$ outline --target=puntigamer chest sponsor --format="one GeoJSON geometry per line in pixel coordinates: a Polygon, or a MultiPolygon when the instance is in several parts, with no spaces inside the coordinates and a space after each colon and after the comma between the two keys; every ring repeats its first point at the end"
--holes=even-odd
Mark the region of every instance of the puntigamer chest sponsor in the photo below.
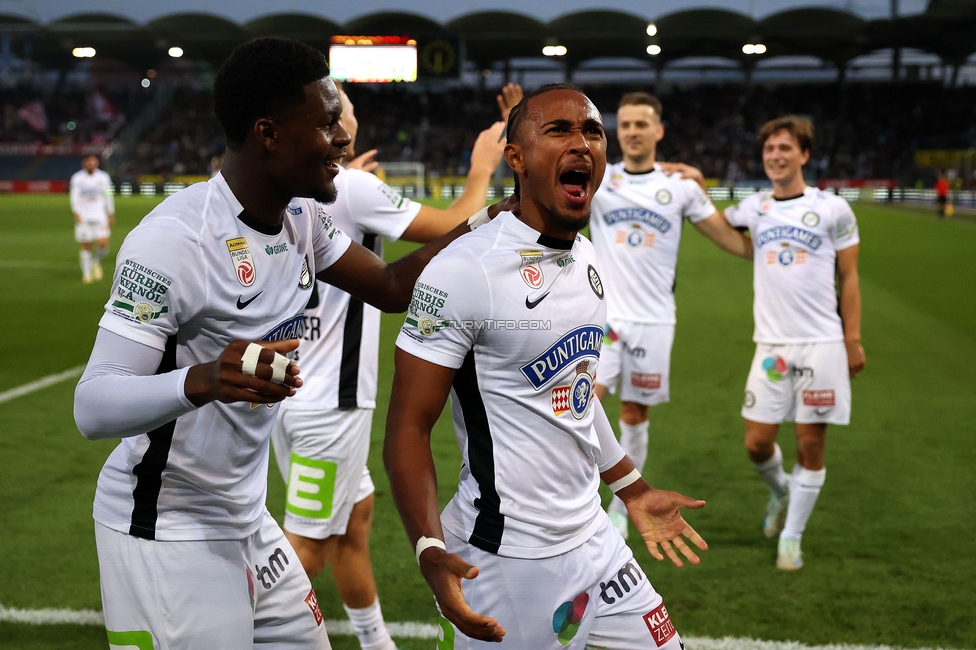
{"type": "Polygon", "coordinates": [[[635,222],[644,224],[662,233],[666,233],[672,228],[672,224],[669,220],[653,211],[644,208],[632,207],[628,207],[613,210],[605,214],[603,218],[607,225],[613,225],[624,222],[635,222]]]}
{"type": "Polygon", "coordinates": [[[170,279],[157,272],[134,261],[126,259],[120,272],[115,292],[116,299],[112,303],[115,313],[129,320],[147,322],[156,318],[168,311],[168,307],[162,304],[172,283],[170,279]]]}
{"type": "Polygon", "coordinates": [[[299,314],[277,325],[259,340],[270,342],[293,339],[299,339],[303,338],[305,330],[305,322],[304,314],[299,314]]]}
{"type": "Polygon", "coordinates": [[[585,357],[599,358],[604,334],[603,329],[592,325],[585,325],[574,329],[564,335],[540,355],[519,368],[523,375],[534,388],[538,390],[560,375],[568,368],[576,366],[577,361],[585,357]]]}

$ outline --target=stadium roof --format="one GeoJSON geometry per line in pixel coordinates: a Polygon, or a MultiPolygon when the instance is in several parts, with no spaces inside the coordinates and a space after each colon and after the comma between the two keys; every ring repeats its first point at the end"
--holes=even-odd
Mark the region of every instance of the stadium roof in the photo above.
{"type": "MultiPolygon", "coordinates": [[[[892,18],[878,16],[879,5],[890,11],[891,0],[821,2],[812,6],[786,0],[722,0],[700,3],[696,9],[672,0],[655,1],[656,15],[646,15],[647,0],[618,0],[615,9],[586,9],[555,15],[555,4],[494,0],[494,5],[514,5],[510,8],[458,12],[459,3],[446,0],[411,0],[409,12],[383,10],[361,12],[386,0],[367,0],[323,6],[308,0],[296,0],[288,4],[307,11],[267,14],[265,1],[243,0],[217,8],[215,13],[184,12],[189,0],[162,0],[152,3],[86,0],[87,7],[100,10],[77,14],[77,3],[60,0],[32,1],[0,0],[0,34],[11,34],[19,54],[28,46],[31,58],[47,66],[66,67],[72,64],[72,47],[94,47],[99,53],[143,69],[163,63],[168,48],[177,45],[190,57],[219,64],[235,45],[255,36],[272,34],[296,38],[324,50],[333,34],[407,34],[419,38],[457,38],[467,58],[482,68],[512,58],[540,56],[543,46],[557,44],[567,47],[566,61],[571,67],[594,58],[625,57],[653,67],[686,57],[722,57],[748,68],[763,58],[807,55],[838,64],[875,50],[892,47],[914,48],[938,55],[946,63],[960,63],[976,51],[976,0],[898,0],[900,8],[917,12],[892,18]],[[743,44],[762,43],[768,48],[762,58],[743,53],[743,44]],[[743,6],[762,7],[763,14],[754,17],[743,6]],[[647,55],[649,44],[661,47],[659,56],[647,55]],[[647,35],[650,22],[657,26],[657,34],[647,35]]],[[[563,0],[559,8],[582,4],[582,0],[563,0]]]]}

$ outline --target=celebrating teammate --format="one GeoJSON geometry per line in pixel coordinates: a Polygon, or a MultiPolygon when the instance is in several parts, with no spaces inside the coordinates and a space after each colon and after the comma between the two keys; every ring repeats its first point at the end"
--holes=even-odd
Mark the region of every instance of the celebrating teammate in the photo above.
{"type": "Polygon", "coordinates": [[[598,369],[606,315],[604,290],[592,244],[577,234],[589,220],[591,199],[605,171],[606,140],[599,113],[586,96],[571,86],[555,85],[530,93],[511,111],[505,157],[520,184],[520,215],[505,212],[439,254],[418,280],[406,321],[397,340],[396,365],[384,453],[394,497],[423,573],[444,616],[445,647],[480,647],[479,641],[503,641],[513,648],[609,647],[678,649],[681,643],[661,599],[601,507],[598,487],[601,477],[623,500],[653,556],[683,565],[675,548],[695,564],[699,560],[682,535],[704,550],[705,543],[681,517],[678,507],[702,508],[703,502],[648,487],[618,444],[598,400],[592,400],[591,386],[598,369]],[[457,438],[463,458],[458,492],[439,518],[436,481],[429,436],[450,391],[457,438]]]}
{"type": "Polygon", "coordinates": [[[108,173],[99,169],[99,161],[97,156],[90,154],[82,159],[82,169],[72,175],[69,184],[69,193],[71,209],[74,215],[75,229],[75,239],[80,245],[79,259],[82,272],[82,281],[86,284],[101,280],[103,276],[101,261],[109,252],[110,228],[115,222],[114,188],[108,173]],[[93,241],[98,246],[93,253],[92,247],[93,241]]]}
{"type": "MultiPolygon", "coordinates": [[[[729,227],[698,184],[677,174],[668,175],[656,161],[656,147],[664,135],[661,101],[645,92],[633,92],[620,98],[617,116],[617,135],[623,154],[623,161],[611,166],[594,198],[590,231],[604,277],[607,295],[607,328],[596,392],[600,399],[620,386],[621,408],[619,425],[621,446],[639,469],[645,464],[648,444],[648,411],[651,406],[669,401],[670,355],[675,332],[676,312],[673,292],[683,218],[687,219],[720,247],[742,257],[751,258],[751,244],[748,237],[729,227]]],[[[628,533],[627,512],[622,501],[615,496],[610,505],[610,519],[626,539],[628,533]]]]}
{"type": "Polygon", "coordinates": [[[319,649],[330,647],[313,589],[297,555],[265,508],[269,441],[279,403],[302,385],[298,367],[282,354],[295,350],[304,330],[303,312],[317,277],[385,310],[405,310],[417,275],[435,253],[469,228],[465,225],[389,266],[335,227],[323,204],[336,200],[335,179],[349,138],[340,121],[341,105],[324,56],[305,44],[267,37],[238,46],[219,71],[213,89],[215,112],[229,143],[222,171],[208,182],[194,185],[161,202],[128,236],[119,253],[115,279],[88,366],[76,390],[75,419],[86,438],[123,438],[101,470],[94,505],[103,604],[110,645],[146,647],[319,649]]]}
{"type": "Polygon", "coordinates": [[[859,237],[855,218],[846,200],[805,185],[801,169],[809,159],[814,132],[810,121],[789,115],[766,123],[759,132],[764,169],[773,186],[772,192],[759,192],[723,212],[730,225],[750,229],[754,246],[754,308],[756,353],[749,373],[742,410],[745,421],[745,445],[750,459],[772,493],[762,526],[767,537],[779,535],[777,567],[786,571],[803,567],[800,540],[825,480],[824,452],[827,424],[849,424],[851,408],[850,381],[866,363],[860,335],[861,303],[857,268],[859,237]],[[780,423],[791,420],[796,423],[797,457],[790,480],[784,472],[782,451],[776,441],[780,423]]]}
{"type": "MultiPolygon", "coordinates": [[[[316,280],[304,313],[308,324],[296,358],[303,370],[303,389],[282,404],[272,436],[277,463],[288,486],[283,529],[311,579],[328,564],[347,612],[363,650],[396,650],[382,616],[369,553],[369,532],[372,519],[374,486],[366,464],[377,385],[380,321],[379,310],[337,288],[316,280]]],[[[471,153],[469,173],[464,193],[445,211],[411,201],[373,175],[360,169],[340,169],[335,181],[338,199],[328,209],[335,226],[381,256],[383,239],[426,242],[443,235],[483,208],[489,183],[504,150],[503,122],[499,122],[479,135],[471,153]]],[[[343,110],[342,121],[354,143],[358,126],[351,103],[340,87],[343,110]]]]}

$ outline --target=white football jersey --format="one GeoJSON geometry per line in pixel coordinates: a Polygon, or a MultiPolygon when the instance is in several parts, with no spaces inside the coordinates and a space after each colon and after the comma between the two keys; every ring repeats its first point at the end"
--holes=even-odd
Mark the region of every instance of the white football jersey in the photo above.
{"type": "Polygon", "coordinates": [[[482,550],[506,556],[528,558],[552,557],[582,544],[600,525],[599,471],[600,444],[592,425],[592,386],[596,376],[606,317],[604,291],[591,242],[579,235],[572,243],[541,235],[507,211],[472,233],[458,239],[436,256],[419,278],[397,346],[412,355],[438,365],[457,369],[451,394],[454,425],[463,460],[458,491],[442,515],[444,527],[482,550]]]}
{"type": "Polygon", "coordinates": [[[705,220],[716,211],[708,197],[695,182],[677,175],[669,176],[656,167],[647,173],[633,174],[626,172],[622,161],[608,168],[598,192],[593,196],[590,232],[603,272],[608,298],[608,319],[612,322],[619,320],[651,324],[672,324],[676,322],[674,292],[676,268],[683,222],[686,217],[695,223],[705,220]]]}
{"type": "MultiPolygon", "coordinates": [[[[305,313],[306,321],[305,334],[297,356],[304,383],[295,396],[281,404],[284,409],[315,410],[342,408],[375,408],[377,384],[380,322],[380,311],[337,288],[316,279],[305,313]]],[[[418,214],[422,205],[402,196],[373,174],[360,170],[341,170],[335,180],[338,196],[336,202],[325,207],[337,228],[382,257],[383,238],[396,242],[418,214]]]]}
{"type": "Polygon", "coordinates": [[[69,195],[72,212],[80,215],[84,221],[107,223],[109,213],[114,213],[114,187],[108,173],[101,169],[97,169],[91,174],[84,170],[80,170],[71,176],[69,184],[69,195]]]}
{"type": "Polygon", "coordinates": [[[800,196],[786,200],[776,200],[769,191],[752,194],[737,205],[725,209],[725,218],[733,227],[746,227],[751,231],[754,250],[754,341],[759,343],[782,344],[843,341],[843,329],[839,314],[835,279],[837,251],[859,244],[857,223],[849,204],[842,198],[808,186],[800,196]]]}
{"type": "MultiPolygon", "coordinates": [[[[333,226],[323,207],[310,199],[295,199],[288,205],[283,223],[273,227],[251,218],[233,194],[220,173],[205,183],[196,184],[164,200],[128,235],[119,251],[113,288],[99,327],[164,352],[158,373],[216,360],[232,339],[271,341],[303,337],[303,312],[313,285],[315,273],[333,264],[350,246],[349,238],[333,226]]],[[[105,463],[98,480],[94,509],[95,520],[113,529],[149,540],[242,539],[255,532],[265,508],[270,434],[277,414],[277,405],[211,402],[145,434],[124,438],[105,463]]]]}

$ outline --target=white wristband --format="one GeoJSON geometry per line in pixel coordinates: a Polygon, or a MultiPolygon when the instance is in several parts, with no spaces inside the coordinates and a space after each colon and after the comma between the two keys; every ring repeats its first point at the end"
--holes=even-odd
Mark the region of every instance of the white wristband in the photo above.
{"type": "Polygon", "coordinates": [[[488,207],[485,207],[468,219],[467,224],[472,231],[477,228],[490,222],[491,220],[488,213],[488,207]]]}
{"type": "Polygon", "coordinates": [[[289,358],[281,354],[276,352],[273,360],[271,366],[273,373],[271,380],[276,383],[283,383],[285,379],[288,366],[291,362],[289,358]]]}
{"type": "Polygon", "coordinates": [[[446,551],[446,546],[443,540],[435,538],[430,538],[422,536],[418,539],[415,550],[415,553],[418,564],[420,563],[420,557],[423,551],[431,547],[436,547],[446,551]]]}
{"type": "Polygon", "coordinates": [[[629,473],[623,477],[615,481],[609,485],[610,490],[615,494],[632,484],[641,478],[639,471],[635,468],[629,473]]]}
{"type": "Polygon", "coordinates": [[[256,376],[256,371],[261,351],[263,350],[263,347],[255,343],[250,343],[245,350],[242,356],[242,374],[252,376],[256,376]]]}

